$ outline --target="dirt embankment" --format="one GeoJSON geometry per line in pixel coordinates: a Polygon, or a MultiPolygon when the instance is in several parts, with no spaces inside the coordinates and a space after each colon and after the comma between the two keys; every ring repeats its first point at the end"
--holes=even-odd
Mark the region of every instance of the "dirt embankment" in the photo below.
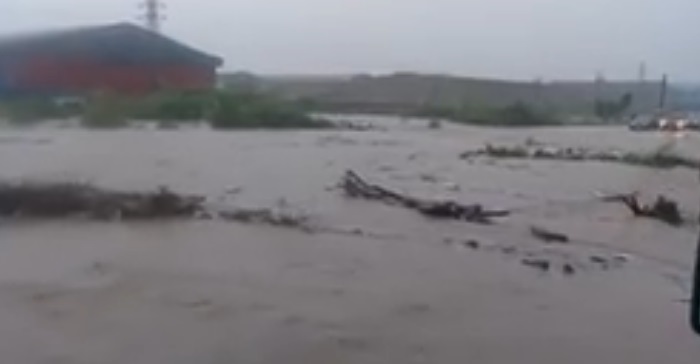
{"type": "Polygon", "coordinates": [[[406,73],[392,75],[343,77],[269,77],[241,74],[221,75],[222,82],[236,88],[255,89],[276,93],[288,98],[312,101],[327,111],[365,113],[402,113],[411,112],[426,106],[461,107],[466,105],[478,107],[503,107],[519,102],[537,106],[545,106],[572,112],[590,112],[596,99],[616,100],[628,93],[635,94],[633,110],[652,110],[658,104],[659,85],[653,83],[641,84],[629,82],[607,82],[603,86],[590,82],[521,82],[406,73]]]}

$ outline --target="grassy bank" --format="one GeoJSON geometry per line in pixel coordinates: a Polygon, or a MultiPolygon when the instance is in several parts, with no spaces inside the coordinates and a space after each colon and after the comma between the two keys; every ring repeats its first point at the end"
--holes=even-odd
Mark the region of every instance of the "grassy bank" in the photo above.
{"type": "Polygon", "coordinates": [[[180,125],[206,122],[214,128],[220,129],[259,128],[318,128],[329,127],[330,123],[308,116],[306,108],[299,104],[280,100],[273,97],[255,93],[216,91],[206,92],[174,92],[162,93],[141,97],[129,97],[105,94],[95,95],[85,98],[64,99],[60,100],[44,98],[21,98],[0,102],[0,117],[5,119],[16,125],[30,125],[40,122],[73,118],[81,120],[83,125],[90,128],[117,128],[127,126],[135,121],[142,120],[156,121],[164,128],[176,127],[180,125]]]}

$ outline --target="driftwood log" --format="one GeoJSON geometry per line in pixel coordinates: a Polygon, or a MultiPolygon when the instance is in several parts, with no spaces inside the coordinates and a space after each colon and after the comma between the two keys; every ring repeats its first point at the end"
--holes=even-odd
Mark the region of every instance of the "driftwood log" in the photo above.
{"type": "Polygon", "coordinates": [[[533,236],[547,243],[558,243],[563,244],[568,243],[570,239],[567,235],[545,229],[541,227],[531,226],[530,231],[533,236]]]}
{"type": "Polygon", "coordinates": [[[671,225],[676,226],[683,224],[684,220],[680,212],[677,202],[674,201],[662,195],[658,196],[654,204],[646,205],[640,202],[636,193],[630,194],[623,194],[605,197],[602,199],[607,202],[618,202],[622,203],[630,209],[634,216],[650,218],[662,221],[671,225]]]}
{"type": "Polygon", "coordinates": [[[341,182],[341,186],[347,196],[354,198],[359,198],[379,201],[394,205],[398,205],[415,210],[426,216],[437,218],[463,220],[471,222],[487,224],[491,223],[493,218],[509,216],[510,212],[506,210],[491,210],[485,209],[481,204],[472,204],[466,205],[453,201],[437,201],[425,200],[405,195],[391,190],[381,186],[368,183],[353,171],[347,171],[344,176],[341,182]]]}

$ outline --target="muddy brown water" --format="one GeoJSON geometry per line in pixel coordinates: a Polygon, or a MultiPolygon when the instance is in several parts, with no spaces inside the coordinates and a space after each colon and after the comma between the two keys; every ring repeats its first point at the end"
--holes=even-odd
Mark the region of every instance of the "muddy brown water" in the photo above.
{"type": "Polygon", "coordinates": [[[88,182],[120,189],[152,189],[164,184],[181,191],[206,194],[214,204],[248,207],[278,207],[306,213],[326,232],[312,234],[286,229],[210,221],[177,221],[154,223],[101,223],[74,221],[13,221],[0,224],[0,354],[6,363],[466,363],[698,363],[700,342],[686,326],[686,308],[693,245],[697,223],[678,229],[653,221],[632,219],[624,207],[596,202],[595,193],[639,191],[649,198],[660,192],[680,200],[685,215],[698,216],[698,174],[684,169],[658,170],[601,163],[568,163],[537,161],[459,160],[459,152],[490,142],[521,142],[529,137],[561,145],[651,150],[671,141],[680,152],[700,155],[700,134],[678,138],[656,133],[631,133],[620,128],[582,128],[503,130],[447,126],[441,130],[428,130],[423,120],[366,119],[387,127],[386,131],[356,132],[314,132],[110,131],[50,130],[4,131],[0,133],[0,178],[88,182]],[[370,180],[418,196],[456,199],[515,209],[517,213],[493,226],[428,220],[410,211],[366,201],[347,200],[333,187],[348,167],[370,180]],[[567,234],[573,239],[569,245],[543,245],[527,233],[532,223],[567,234]],[[524,258],[545,259],[553,265],[546,273],[520,263],[524,258]],[[625,260],[604,270],[589,262],[592,256],[625,260]],[[576,268],[574,276],[561,273],[564,263],[576,268]],[[469,239],[480,242],[477,250],[462,244],[469,239]]]}

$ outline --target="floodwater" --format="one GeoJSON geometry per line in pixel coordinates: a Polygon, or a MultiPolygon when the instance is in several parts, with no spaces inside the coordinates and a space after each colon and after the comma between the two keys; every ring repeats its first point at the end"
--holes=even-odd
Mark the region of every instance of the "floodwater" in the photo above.
{"type": "Polygon", "coordinates": [[[63,221],[17,221],[0,224],[0,352],[4,363],[154,364],[229,363],[499,363],[537,364],[572,363],[697,363],[700,356],[700,338],[693,336],[686,323],[690,273],[697,223],[677,229],[655,221],[632,218],[624,207],[596,201],[596,194],[638,191],[649,200],[662,193],[679,200],[684,213],[698,221],[698,174],[684,169],[658,170],[602,163],[565,163],[549,161],[460,160],[459,153],[486,143],[524,142],[528,137],[554,144],[649,150],[670,144],[680,152],[700,155],[700,135],[673,136],[655,133],[632,133],[620,128],[583,128],[506,130],[455,127],[429,131],[425,121],[369,118],[386,130],[289,132],[135,131],[26,130],[0,132],[0,178],[87,182],[111,188],[146,190],[165,184],[179,191],[206,194],[214,204],[259,208],[275,207],[306,213],[321,230],[314,234],[290,229],[212,221],[182,221],[138,223],[63,221]],[[417,196],[483,203],[486,207],[514,208],[515,214],[491,226],[428,219],[404,209],[368,201],[348,200],[334,186],[348,168],[369,180],[417,196]],[[530,236],[531,224],[568,234],[572,241],[566,245],[547,245],[530,236]],[[550,262],[548,272],[521,263],[526,259],[550,262]]]}

